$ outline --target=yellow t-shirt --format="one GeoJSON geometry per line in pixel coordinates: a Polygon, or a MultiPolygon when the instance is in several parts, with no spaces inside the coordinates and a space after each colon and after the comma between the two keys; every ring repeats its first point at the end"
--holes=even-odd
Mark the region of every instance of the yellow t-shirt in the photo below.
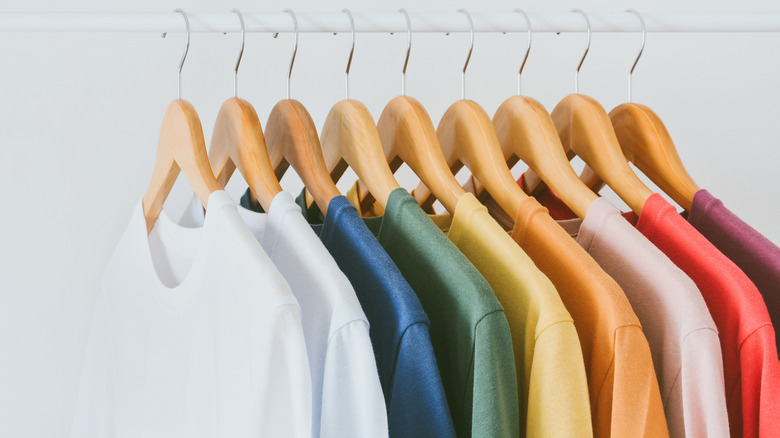
{"type": "MultiPolygon", "coordinates": [[[[587,381],[582,352],[574,323],[552,283],[514,241],[492,218],[472,194],[466,194],[459,200],[454,216],[446,215],[432,216],[433,221],[447,233],[449,238],[487,280],[504,309],[511,333],[517,376],[521,436],[570,437],[593,437],[587,381]]],[[[364,205],[360,214],[369,215],[382,214],[381,208],[376,203],[373,207],[364,205]]],[[[359,197],[354,188],[346,196],[361,211],[359,197]]]]}

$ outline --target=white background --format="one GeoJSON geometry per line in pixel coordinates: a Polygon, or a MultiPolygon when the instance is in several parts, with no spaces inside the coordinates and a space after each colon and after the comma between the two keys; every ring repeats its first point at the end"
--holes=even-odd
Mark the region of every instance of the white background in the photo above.
{"type": "MultiPolygon", "coordinates": [[[[183,44],[183,34],[177,32],[164,39],[153,33],[0,33],[0,187],[4,188],[0,210],[0,437],[52,437],[65,435],[70,422],[92,312],[102,270],[151,176],[162,114],[176,92],[176,70],[183,44]]],[[[648,34],[646,51],[635,73],[634,100],[651,106],[665,121],[693,178],[775,243],[780,241],[780,195],[777,191],[778,127],[780,116],[780,34],[648,34]]],[[[722,1],[555,1],[495,1],[363,2],[281,1],[277,2],[137,0],[127,2],[30,0],[13,2],[2,0],[0,11],[115,11],[164,12],[179,7],[191,12],[226,12],[235,7],[247,12],[278,12],[288,6],[299,12],[336,12],[347,6],[355,12],[393,12],[402,6],[413,12],[454,11],[462,6],[474,12],[500,12],[522,7],[528,12],[565,12],[577,6],[591,12],[619,12],[630,6],[647,13],[780,12],[780,3],[768,1],[736,2],[722,1]]],[[[408,70],[408,94],[421,100],[436,123],[448,105],[460,98],[460,69],[466,55],[468,35],[416,34],[408,70]]],[[[183,72],[183,97],[193,103],[200,115],[208,142],[220,103],[232,94],[232,69],[239,43],[238,34],[197,34],[192,35],[190,54],[183,72]]],[[[350,35],[302,34],[292,86],[293,97],[304,103],[320,128],[330,107],[344,97],[343,76],[350,35]]],[[[359,34],[351,78],[351,97],[362,100],[377,118],[385,103],[400,92],[399,76],[405,50],[405,34],[359,34]]],[[[491,116],[501,102],[515,92],[515,76],[526,41],[524,34],[478,34],[468,77],[467,97],[480,102],[491,116]]],[[[585,43],[585,33],[536,35],[524,78],[524,92],[551,108],[573,89],[573,72],[585,43]]],[[[251,101],[264,121],[275,102],[283,98],[291,35],[249,34],[239,81],[239,95],[251,101]]],[[[580,91],[599,100],[607,110],[626,100],[626,74],[639,45],[639,33],[607,34],[593,34],[592,48],[580,75],[580,91]]],[[[191,194],[182,177],[166,205],[175,217],[191,194]]],[[[302,185],[291,169],[281,185],[296,195],[302,185]]],[[[412,189],[418,181],[406,167],[397,176],[403,186],[412,189]]],[[[237,200],[245,184],[236,176],[227,188],[237,200]]],[[[349,172],[338,185],[344,191],[355,179],[349,172]]],[[[518,176],[524,169],[522,163],[512,170],[518,176]]]]}

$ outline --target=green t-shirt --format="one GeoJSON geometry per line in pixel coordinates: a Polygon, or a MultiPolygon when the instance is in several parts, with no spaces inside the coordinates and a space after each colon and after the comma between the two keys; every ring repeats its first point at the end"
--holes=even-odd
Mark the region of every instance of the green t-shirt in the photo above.
{"type": "MultiPolygon", "coordinates": [[[[512,342],[509,328],[503,309],[489,285],[476,269],[424,212],[406,190],[399,188],[390,193],[384,217],[363,218],[417,295],[430,320],[432,342],[449,407],[458,437],[519,437],[517,384],[512,342]]],[[[305,214],[310,223],[320,223],[323,219],[314,204],[305,214]]],[[[303,196],[299,196],[298,202],[306,211],[306,203],[303,196]]]]}

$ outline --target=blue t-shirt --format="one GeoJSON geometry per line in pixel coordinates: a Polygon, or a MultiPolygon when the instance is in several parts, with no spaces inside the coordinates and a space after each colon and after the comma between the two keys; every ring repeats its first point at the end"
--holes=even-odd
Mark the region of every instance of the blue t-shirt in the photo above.
{"type": "MultiPolygon", "coordinates": [[[[419,300],[396,266],[359,216],[354,206],[343,196],[337,196],[330,201],[324,223],[311,225],[352,285],[370,325],[370,335],[387,407],[390,437],[456,437],[430,337],[430,324],[419,300]]],[[[248,190],[239,202],[247,209],[263,212],[248,190]]],[[[322,214],[315,207],[303,210],[303,214],[322,214]]]]}

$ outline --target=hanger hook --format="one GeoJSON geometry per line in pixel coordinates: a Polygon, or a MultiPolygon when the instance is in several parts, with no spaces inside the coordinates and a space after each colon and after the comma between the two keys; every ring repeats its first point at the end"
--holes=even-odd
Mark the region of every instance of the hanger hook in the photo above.
{"type": "Polygon", "coordinates": [[[465,99],[466,71],[470,61],[474,46],[474,26],[471,14],[467,10],[463,9],[459,9],[458,12],[465,14],[468,20],[470,28],[470,46],[467,57],[462,70],[462,99],[466,100],[465,99]]]}
{"type": "Polygon", "coordinates": [[[639,52],[630,70],[628,77],[628,102],[631,103],[632,101],[632,78],[634,70],[643,53],[645,47],[646,37],[646,27],[645,22],[641,14],[637,10],[633,9],[628,9],[624,12],[633,13],[639,20],[641,24],[642,40],[639,52]]]}
{"type": "Polygon", "coordinates": [[[174,12],[181,13],[185,21],[186,35],[185,49],[184,51],[178,68],[177,81],[177,99],[181,99],[181,74],[183,66],[187,56],[190,44],[190,26],[188,17],[186,13],[181,9],[175,9],[174,12]]]}
{"type": "Polygon", "coordinates": [[[520,13],[525,19],[527,25],[528,37],[528,43],[526,51],[522,62],[518,72],[517,83],[517,95],[520,96],[521,94],[521,79],[524,68],[527,60],[530,53],[532,42],[532,28],[530,19],[528,15],[521,9],[516,9],[512,12],[520,13]]]}
{"type": "Polygon", "coordinates": [[[587,14],[583,10],[579,9],[573,9],[572,12],[582,14],[586,22],[587,28],[587,39],[586,48],[578,65],[575,74],[575,94],[579,94],[579,72],[582,65],[589,51],[590,46],[591,42],[591,26],[589,18],[587,14]]]}
{"type": "Polygon", "coordinates": [[[298,29],[298,23],[297,18],[294,12],[290,9],[285,9],[284,12],[288,13],[291,17],[293,22],[294,30],[294,46],[290,61],[287,78],[287,99],[290,99],[291,79],[291,75],[297,52],[298,48],[298,38],[299,34],[298,29]]]}
{"type": "Polygon", "coordinates": [[[239,68],[242,58],[244,50],[245,44],[245,24],[243,16],[241,12],[237,9],[233,9],[231,12],[237,14],[240,22],[241,30],[241,46],[237,61],[235,66],[234,73],[234,97],[237,97],[237,77],[239,68]]]}
{"type": "Polygon", "coordinates": [[[406,96],[406,72],[409,60],[411,48],[411,37],[412,39],[411,24],[410,17],[408,13],[405,9],[400,9],[399,12],[403,14],[405,18],[407,25],[407,49],[401,77],[402,95],[406,96]]]}
{"type": "Polygon", "coordinates": [[[349,99],[349,74],[354,53],[355,47],[355,25],[353,16],[349,9],[344,8],[342,12],[346,13],[348,17],[350,22],[351,32],[351,48],[345,72],[346,98],[349,99]]]}

